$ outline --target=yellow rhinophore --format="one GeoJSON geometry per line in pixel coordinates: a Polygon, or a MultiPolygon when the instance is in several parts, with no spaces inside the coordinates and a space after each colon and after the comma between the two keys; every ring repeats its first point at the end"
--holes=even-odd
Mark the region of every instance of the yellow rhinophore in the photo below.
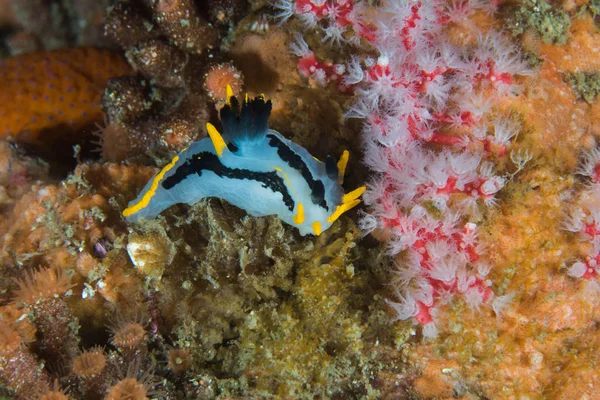
{"type": "Polygon", "coordinates": [[[175,156],[169,164],[168,164],[155,176],[149,189],[139,201],[131,206],[127,207],[123,212],[123,216],[127,217],[139,211],[147,206],[158,188],[159,183],[163,178],[166,173],[175,165],[179,158],[178,156],[175,156]]]}
{"type": "Polygon", "coordinates": [[[357,205],[362,201],[358,199],[354,199],[347,203],[343,203],[337,207],[333,214],[328,218],[328,223],[332,223],[336,220],[345,212],[351,209],[357,205]]]}
{"type": "Polygon", "coordinates": [[[319,221],[315,221],[312,225],[312,228],[315,235],[318,236],[322,233],[322,229],[321,224],[319,221]]]}
{"type": "Polygon", "coordinates": [[[338,181],[341,185],[343,183],[346,167],[348,163],[349,159],[349,152],[350,151],[344,150],[337,164],[338,172],[338,181]]]}
{"type": "Polygon", "coordinates": [[[209,136],[212,142],[216,152],[219,157],[221,157],[224,150],[227,146],[221,135],[215,127],[211,123],[207,123],[206,128],[209,136]]]}
{"type": "Polygon", "coordinates": [[[299,225],[303,223],[305,218],[304,213],[303,204],[300,202],[299,201],[297,208],[297,214],[293,216],[293,219],[295,223],[299,225]]]}
{"type": "Polygon", "coordinates": [[[366,190],[366,186],[362,186],[346,194],[342,197],[342,203],[348,203],[359,198],[365,191],[366,190]]]}

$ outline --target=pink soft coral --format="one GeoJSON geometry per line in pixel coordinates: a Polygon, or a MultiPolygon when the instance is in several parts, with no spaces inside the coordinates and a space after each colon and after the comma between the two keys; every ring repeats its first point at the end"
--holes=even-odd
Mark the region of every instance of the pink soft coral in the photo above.
{"type": "MultiPolygon", "coordinates": [[[[478,237],[478,226],[483,208],[493,206],[506,178],[495,173],[496,161],[510,152],[512,141],[521,129],[521,124],[509,115],[503,115],[493,108],[495,101],[519,92],[514,77],[529,73],[518,51],[503,34],[492,29],[482,33],[469,19],[475,11],[492,12],[494,7],[475,0],[453,2],[435,1],[385,1],[363,17],[364,3],[357,1],[298,0],[293,7],[292,2],[280,0],[278,4],[284,17],[295,14],[324,32],[326,39],[331,29],[355,32],[342,37],[362,38],[377,50],[379,57],[361,59],[355,55],[346,65],[342,83],[355,94],[356,100],[346,115],[363,119],[365,163],[376,172],[364,197],[370,211],[361,219],[361,226],[366,233],[377,228],[387,240],[389,253],[395,260],[394,299],[389,301],[399,319],[412,319],[424,327],[425,336],[436,335],[440,306],[458,296],[474,309],[495,302],[492,284],[486,277],[491,267],[481,260],[485,250],[478,237]],[[451,24],[463,24],[472,40],[461,43],[449,39],[446,28],[451,24]],[[342,2],[345,10],[352,10],[346,22],[322,10],[339,7],[342,2]]],[[[310,55],[310,66],[318,70],[318,62],[303,40],[296,46],[301,73],[310,55]]]]}
{"type": "MultiPolygon", "coordinates": [[[[389,233],[389,253],[396,258],[395,300],[389,302],[401,320],[411,318],[423,326],[426,337],[437,334],[436,322],[440,306],[459,295],[472,309],[493,301],[494,295],[486,276],[491,268],[482,261],[484,247],[479,243],[477,223],[481,216],[480,208],[494,205],[496,193],[503,188],[505,178],[494,174],[495,159],[507,155],[511,140],[520,130],[520,124],[507,116],[487,117],[496,99],[516,93],[515,75],[529,73],[514,46],[501,34],[492,30],[478,36],[475,46],[460,47],[449,42],[444,33],[444,26],[452,21],[464,21],[480,4],[474,1],[465,1],[449,6],[442,1],[390,2],[384,4],[376,21],[375,44],[381,55],[376,63],[365,65],[362,83],[355,89],[359,99],[348,114],[365,118],[366,163],[378,173],[370,184],[364,200],[370,205],[370,214],[363,218],[362,227],[367,230],[377,228],[389,233]]],[[[358,74],[353,72],[353,83],[358,74]]]]}

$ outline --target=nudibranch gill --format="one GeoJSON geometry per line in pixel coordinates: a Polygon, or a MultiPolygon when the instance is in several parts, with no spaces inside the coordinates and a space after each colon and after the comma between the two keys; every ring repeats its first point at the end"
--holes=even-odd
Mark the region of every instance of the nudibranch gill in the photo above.
{"type": "Polygon", "coordinates": [[[251,100],[246,97],[241,105],[228,86],[227,103],[219,110],[223,131],[222,135],[210,122],[205,125],[210,136],[194,143],[176,156],[148,182],[136,199],[129,203],[123,214],[128,222],[136,222],[144,218],[152,218],[170,206],[179,203],[193,204],[206,197],[217,197],[245,210],[249,215],[256,216],[278,215],[284,222],[297,227],[301,235],[312,234],[319,235],[331,226],[339,216],[360,203],[360,197],[365,190],[364,185],[346,194],[341,186],[349,156],[348,151],[344,151],[338,162],[329,156],[322,162],[311,156],[306,149],[288,140],[276,131],[268,128],[268,120],[273,104],[262,95],[251,100]]]}

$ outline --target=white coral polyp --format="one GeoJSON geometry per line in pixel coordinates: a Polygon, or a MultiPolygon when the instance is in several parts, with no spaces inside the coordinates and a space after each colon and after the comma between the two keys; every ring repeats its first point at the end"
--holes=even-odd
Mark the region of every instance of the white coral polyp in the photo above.
{"type": "Polygon", "coordinates": [[[567,274],[572,277],[579,278],[583,277],[583,276],[586,272],[588,268],[586,264],[580,261],[579,261],[575,263],[568,269],[567,274]]]}

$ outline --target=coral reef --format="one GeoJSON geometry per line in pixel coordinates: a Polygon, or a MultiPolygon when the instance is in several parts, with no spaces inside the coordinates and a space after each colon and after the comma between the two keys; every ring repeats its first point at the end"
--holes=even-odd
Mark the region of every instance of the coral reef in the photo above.
{"type": "Polygon", "coordinates": [[[378,173],[370,188],[371,206],[360,226],[388,245],[389,254],[396,255],[389,293],[393,314],[418,324],[417,335],[404,344],[408,365],[417,367],[419,376],[411,380],[411,374],[397,374],[416,398],[462,397],[467,398],[557,398],[594,397],[598,378],[592,367],[597,361],[597,310],[595,194],[598,124],[593,78],[599,69],[594,5],[587,2],[505,2],[491,19],[492,4],[477,2],[382,2],[376,11],[357,3],[351,27],[340,25],[333,10],[347,8],[347,2],[275,1],[279,16],[296,28],[299,21],[317,29],[315,33],[306,30],[290,46],[298,57],[298,69],[310,85],[332,86],[331,69],[323,59],[323,45],[314,39],[337,37],[338,45],[325,54],[350,53],[336,64],[345,65],[344,84],[353,87],[357,102],[350,107],[350,115],[363,119],[366,148],[365,162],[378,173]],[[491,164],[486,178],[496,175],[498,187],[468,183],[482,172],[477,167],[482,159],[491,164]],[[509,27],[523,45],[523,57],[509,40],[492,33],[509,27]],[[486,192],[497,199],[482,209],[483,204],[465,207],[468,196],[479,197],[486,192]],[[362,46],[374,41],[377,53],[357,51],[354,34],[362,37],[362,46]],[[359,34],[361,21],[375,27],[374,35],[359,34]],[[472,107],[461,106],[460,88],[468,88],[466,99],[472,107]],[[576,371],[581,374],[579,384],[565,385],[576,371]],[[475,74],[457,88],[452,85],[471,74],[475,74]],[[483,151],[481,160],[466,155],[483,151]],[[476,236],[457,238],[465,233],[464,227],[476,236]],[[424,154],[435,155],[421,165],[424,154]],[[469,285],[482,289],[469,294],[469,285]],[[489,56],[485,66],[476,65],[489,56]],[[461,272],[466,258],[467,273],[461,272]],[[421,336],[438,336],[424,341],[421,336]]]}
{"type": "Polygon", "coordinates": [[[0,24],[11,27],[2,38],[2,54],[111,41],[125,57],[109,55],[108,50],[70,49],[2,59],[3,94],[20,102],[1,101],[0,112],[13,142],[0,142],[0,397],[20,399],[50,398],[93,399],[150,398],[164,399],[321,398],[341,399],[520,398],[595,398],[598,384],[599,225],[600,123],[597,81],[600,63],[597,2],[365,1],[330,0],[216,1],[167,0],[0,2],[0,24]],[[319,237],[303,237],[275,217],[254,218],[216,198],[170,208],[155,219],[130,226],[120,214],[165,160],[202,136],[205,122],[219,124],[215,110],[226,84],[252,96],[263,93],[274,102],[270,125],[320,158],[347,148],[353,152],[346,187],[370,181],[367,208],[345,215],[319,237]],[[58,142],[80,143],[88,124],[97,121],[99,154],[78,153],[69,174],[56,175],[54,159],[41,160],[29,144],[48,149],[58,142]],[[107,5],[103,39],[99,37],[99,16],[107,5]]]}
{"type": "MultiPolygon", "coordinates": [[[[7,282],[7,303],[29,317],[40,335],[35,349],[22,348],[26,329],[16,325],[17,318],[6,319],[6,338],[17,340],[16,349],[28,350],[21,357],[31,371],[44,375],[39,384],[58,378],[75,398],[115,398],[128,390],[168,398],[212,398],[218,395],[260,396],[275,392],[283,396],[305,397],[312,392],[328,397],[350,391],[374,397],[378,391],[370,372],[381,368],[378,347],[360,342],[360,337],[382,335],[388,320],[383,312],[375,318],[368,311],[375,293],[371,276],[381,268],[381,261],[366,263],[375,250],[360,250],[356,244],[360,234],[353,223],[344,217],[318,239],[304,240],[275,217],[251,218],[225,203],[211,201],[196,205],[184,213],[176,206],[156,221],[127,229],[118,213],[154,170],[106,163],[80,165],[67,180],[24,195],[15,207],[21,210],[3,232],[2,274],[23,276],[20,281],[7,282]],[[38,358],[50,363],[62,359],[70,368],[65,374],[39,367],[38,358]],[[50,347],[57,334],[64,338],[60,350],[50,347]],[[50,333],[45,322],[51,316],[57,322],[50,333]],[[158,377],[169,380],[166,386],[157,387],[158,377]],[[16,260],[21,269],[31,273],[15,271],[16,260]],[[152,378],[134,371],[152,372],[152,378]],[[92,346],[105,345],[106,351],[92,346]]],[[[0,375],[8,392],[26,399],[31,392],[23,392],[0,375]]],[[[391,344],[391,335],[380,339],[391,344]]]]}

